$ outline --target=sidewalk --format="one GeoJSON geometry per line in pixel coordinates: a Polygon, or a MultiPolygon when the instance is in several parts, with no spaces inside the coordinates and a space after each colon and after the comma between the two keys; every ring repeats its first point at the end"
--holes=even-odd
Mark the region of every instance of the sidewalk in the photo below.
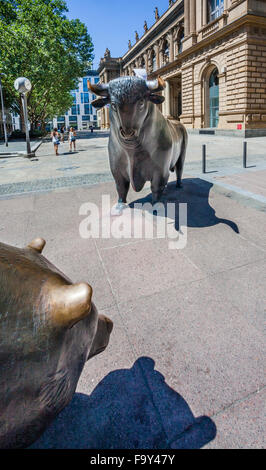
{"type": "MultiPolygon", "coordinates": [[[[79,382],[77,392],[72,402],[33,447],[38,448],[153,448],[261,448],[265,447],[264,430],[265,377],[264,373],[265,341],[263,334],[263,321],[265,306],[266,243],[265,234],[265,214],[215,192],[211,184],[196,178],[184,178],[184,190],[177,192],[174,185],[169,185],[167,197],[178,204],[185,201],[188,205],[188,244],[183,250],[169,250],[167,239],[81,239],[78,226],[85,217],[79,215],[80,206],[85,202],[95,202],[100,208],[102,194],[110,194],[112,203],[117,200],[113,181],[88,187],[63,189],[43,194],[37,193],[0,201],[1,214],[0,229],[0,241],[17,246],[24,246],[36,236],[43,236],[47,242],[44,255],[75,282],[86,280],[93,286],[93,299],[100,312],[109,316],[114,322],[114,329],[107,350],[87,363],[79,382]]],[[[150,190],[147,186],[140,194],[130,191],[129,201],[149,201],[150,190]]]]}
{"type": "MultiPolygon", "coordinates": [[[[31,160],[17,158],[0,161],[0,242],[22,247],[39,235],[48,241],[43,254],[73,281],[87,281],[93,286],[93,299],[100,313],[106,314],[115,322],[108,350],[86,363],[74,399],[33,447],[38,448],[135,448],[139,449],[220,448],[264,448],[265,358],[265,339],[264,335],[266,259],[265,214],[265,162],[262,147],[258,148],[253,164],[257,167],[241,170],[240,141],[231,158],[224,156],[228,164],[222,164],[223,141],[214,147],[221,150],[219,158],[214,157],[209,142],[208,168],[220,166],[219,173],[200,174],[200,141],[190,140],[183,189],[177,191],[173,182],[169,184],[163,199],[175,204],[175,212],[178,217],[180,203],[187,203],[188,244],[181,250],[170,248],[167,238],[110,238],[82,239],[79,232],[80,223],[87,217],[79,215],[82,203],[93,202],[101,209],[102,195],[110,195],[112,205],[116,202],[115,184],[110,173],[107,152],[107,137],[78,140],[78,154],[69,154],[65,143],[64,154],[56,158],[51,154],[51,143],[41,145],[36,158],[31,160]],[[253,196],[242,194],[247,189],[253,196]]],[[[137,194],[130,190],[128,202],[150,202],[150,184],[137,194]]],[[[99,220],[94,217],[90,226],[95,227],[99,220]]]]}
{"type": "MultiPolygon", "coordinates": [[[[108,151],[108,132],[97,132],[93,134],[86,132],[80,132],[77,144],[77,152],[70,153],[68,142],[60,145],[60,157],[55,157],[52,143],[45,141],[38,150],[35,158],[27,159],[21,157],[0,159],[0,198],[20,194],[25,194],[37,191],[49,191],[59,188],[65,188],[96,184],[102,182],[113,181],[109,166],[108,151]]],[[[185,176],[192,176],[205,180],[214,185],[215,189],[223,194],[237,199],[258,209],[262,209],[265,202],[265,183],[264,177],[266,169],[266,138],[248,139],[248,169],[243,169],[242,153],[243,149],[243,139],[235,138],[190,135],[185,166],[185,176]],[[207,173],[202,175],[202,163],[201,158],[202,146],[205,142],[207,146],[207,173]]],[[[170,182],[175,176],[171,174],[170,182]]]]}
{"type": "MultiPolygon", "coordinates": [[[[21,140],[22,141],[9,141],[7,147],[3,141],[0,141],[0,159],[9,157],[13,156],[17,156],[20,154],[28,153],[27,152],[26,142],[21,140]]],[[[32,152],[36,152],[34,151],[40,146],[42,141],[39,139],[34,139],[32,140],[31,141],[31,148],[32,152]]]]}

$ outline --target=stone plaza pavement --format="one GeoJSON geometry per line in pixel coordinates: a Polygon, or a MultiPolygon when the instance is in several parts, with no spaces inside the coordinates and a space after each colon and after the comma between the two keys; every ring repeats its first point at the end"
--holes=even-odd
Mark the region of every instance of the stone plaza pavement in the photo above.
{"type": "MultiPolygon", "coordinates": [[[[37,178],[37,174],[23,184],[28,190],[23,192],[17,187],[23,180],[8,181],[3,178],[0,185],[9,185],[9,192],[1,192],[0,207],[0,241],[21,247],[37,236],[45,237],[47,244],[43,254],[76,283],[83,280],[90,283],[94,291],[93,298],[98,310],[113,319],[114,326],[109,345],[105,352],[89,361],[82,373],[74,399],[32,448],[131,448],[135,449],[226,448],[265,448],[265,420],[265,338],[263,333],[265,313],[266,245],[265,208],[263,194],[259,189],[263,183],[264,163],[257,153],[256,166],[248,174],[254,185],[248,189],[259,197],[253,199],[230,190],[235,173],[241,180],[242,170],[218,172],[221,179],[232,178],[223,191],[207,179],[203,179],[197,171],[196,160],[193,175],[186,170],[183,190],[176,191],[174,183],[170,183],[163,199],[175,204],[178,215],[179,203],[188,203],[188,226],[187,245],[182,249],[169,249],[169,240],[165,238],[82,239],[78,229],[85,216],[79,214],[81,204],[93,201],[100,209],[102,195],[110,195],[112,205],[116,200],[116,192],[105,158],[104,137],[90,141],[90,145],[103,146],[102,152],[98,151],[98,162],[92,157],[83,174],[73,176],[74,180],[65,181],[68,187],[46,185],[30,186],[37,178]],[[85,185],[84,174],[92,177],[85,185]],[[107,175],[102,181],[100,175],[107,175]]],[[[147,184],[141,193],[129,192],[129,202],[150,202],[150,190],[147,184]]],[[[53,179],[50,171],[42,180],[53,179]]],[[[45,152],[48,144],[44,144],[38,152],[45,152]]],[[[80,148],[87,146],[82,139],[79,143],[80,148]]]]}

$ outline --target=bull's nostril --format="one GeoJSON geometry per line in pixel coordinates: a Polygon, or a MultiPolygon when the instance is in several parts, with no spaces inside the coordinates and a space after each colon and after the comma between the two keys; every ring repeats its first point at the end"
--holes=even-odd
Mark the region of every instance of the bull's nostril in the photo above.
{"type": "Polygon", "coordinates": [[[128,129],[124,130],[121,126],[120,131],[122,136],[126,138],[131,137],[133,137],[135,135],[135,131],[132,129],[128,129]]]}

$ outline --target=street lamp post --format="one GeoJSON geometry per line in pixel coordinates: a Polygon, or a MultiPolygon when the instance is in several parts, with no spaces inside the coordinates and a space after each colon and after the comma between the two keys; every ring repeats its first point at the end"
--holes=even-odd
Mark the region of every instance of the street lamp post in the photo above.
{"type": "Polygon", "coordinates": [[[6,118],[4,106],[3,92],[2,87],[2,82],[1,77],[5,75],[2,73],[0,73],[0,94],[1,100],[2,114],[3,124],[4,132],[5,144],[7,148],[8,146],[8,140],[7,133],[6,122],[6,118]]]}
{"type": "Polygon", "coordinates": [[[27,78],[23,77],[19,77],[15,82],[14,84],[15,88],[21,95],[23,106],[24,119],[25,127],[26,138],[27,148],[27,154],[31,156],[31,149],[29,133],[28,121],[27,102],[27,94],[31,89],[32,87],[30,82],[27,78]]]}

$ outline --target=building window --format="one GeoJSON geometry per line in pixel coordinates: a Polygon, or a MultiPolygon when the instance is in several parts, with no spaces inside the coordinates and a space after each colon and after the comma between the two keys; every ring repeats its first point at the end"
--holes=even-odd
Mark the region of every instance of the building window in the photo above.
{"type": "Polygon", "coordinates": [[[99,82],[99,78],[95,78],[94,82],[95,80],[95,84],[97,84],[99,82]]]}
{"type": "Polygon", "coordinates": [[[156,71],[157,67],[156,55],[154,51],[153,50],[152,57],[152,71],[156,71]]]}
{"type": "Polygon", "coordinates": [[[90,121],[90,116],[89,115],[87,116],[82,116],[82,121],[90,121]]]}
{"type": "Polygon", "coordinates": [[[81,102],[82,104],[87,103],[89,103],[89,93],[81,93],[81,102]]]}
{"type": "Polygon", "coordinates": [[[87,78],[83,78],[83,90],[84,92],[88,92],[88,89],[87,78]]]}
{"type": "Polygon", "coordinates": [[[72,115],[80,115],[80,105],[74,105],[73,107],[72,105],[71,111],[72,115]]]}
{"type": "Polygon", "coordinates": [[[72,123],[73,123],[77,122],[77,116],[70,116],[69,118],[69,122],[72,123]]]}
{"type": "Polygon", "coordinates": [[[214,128],[218,127],[219,117],[219,77],[218,75],[219,73],[217,69],[218,68],[214,69],[209,79],[209,116],[210,114],[209,127],[214,128]]]}
{"type": "Polygon", "coordinates": [[[179,34],[177,42],[177,46],[178,54],[181,54],[183,51],[184,32],[184,29],[182,28],[179,34]]]}
{"type": "Polygon", "coordinates": [[[84,114],[87,115],[92,114],[92,106],[89,104],[85,104],[84,107],[84,114]]]}
{"type": "Polygon", "coordinates": [[[224,10],[224,0],[208,0],[209,22],[214,20],[223,14],[224,10]]]}
{"type": "Polygon", "coordinates": [[[72,92],[71,94],[73,98],[73,103],[76,104],[76,93],[72,92]]]}

